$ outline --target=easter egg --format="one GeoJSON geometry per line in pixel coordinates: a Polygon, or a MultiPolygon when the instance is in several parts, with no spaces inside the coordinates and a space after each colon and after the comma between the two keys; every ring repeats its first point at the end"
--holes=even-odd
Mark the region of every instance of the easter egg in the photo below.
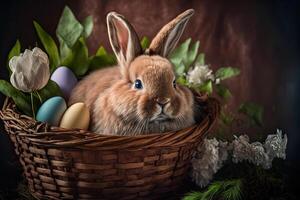
{"type": "Polygon", "coordinates": [[[73,72],[68,68],[63,66],[59,67],[52,73],[51,80],[57,83],[61,90],[66,100],[67,99],[68,99],[70,95],[72,90],[75,86],[77,83],[77,79],[73,72]]]}
{"type": "Polygon", "coordinates": [[[39,109],[36,116],[36,120],[42,122],[46,122],[53,126],[58,126],[61,118],[67,107],[65,100],[61,97],[60,96],[56,96],[54,97],[53,97],[44,102],[39,109]]]}
{"type": "Polygon", "coordinates": [[[66,110],[62,118],[60,123],[60,127],[68,129],[78,128],[79,129],[83,129],[87,130],[89,126],[90,119],[90,115],[89,110],[85,104],[80,102],[72,105],[66,110]]]}

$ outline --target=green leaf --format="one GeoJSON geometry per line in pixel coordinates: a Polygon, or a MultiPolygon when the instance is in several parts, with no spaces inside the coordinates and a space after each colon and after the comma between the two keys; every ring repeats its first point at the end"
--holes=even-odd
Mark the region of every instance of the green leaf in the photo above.
{"type": "Polygon", "coordinates": [[[195,63],[195,64],[200,65],[200,66],[205,65],[205,54],[204,53],[200,53],[197,57],[195,63]]]}
{"type": "Polygon", "coordinates": [[[209,94],[212,94],[213,89],[212,84],[212,82],[213,81],[209,80],[207,81],[198,87],[198,89],[201,93],[202,92],[209,94]]]}
{"type": "Polygon", "coordinates": [[[182,69],[178,69],[181,68],[183,67],[183,71],[185,70],[185,67],[182,60],[180,59],[175,59],[171,61],[174,66],[175,72],[180,76],[183,74],[178,74],[179,71],[180,73],[182,70],[182,69]],[[178,71],[177,73],[177,69],[178,71]]]}
{"type": "Polygon", "coordinates": [[[32,116],[32,113],[30,97],[22,92],[13,87],[10,83],[4,80],[0,80],[0,92],[2,93],[6,96],[12,98],[16,105],[18,109],[24,113],[29,116],[32,116]]]}
{"type": "Polygon", "coordinates": [[[234,179],[232,180],[216,181],[210,184],[208,188],[205,191],[201,192],[191,192],[184,196],[183,200],[209,200],[220,199],[233,200],[237,200],[241,199],[242,191],[241,189],[242,185],[242,181],[239,179],[234,179]]]}
{"type": "Polygon", "coordinates": [[[52,97],[57,96],[63,96],[62,92],[61,92],[60,88],[54,81],[50,80],[49,81],[45,87],[38,91],[38,93],[42,99],[42,103],[43,102],[52,97]]]}
{"type": "Polygon", "coordinates": [[[43,88],[35,92],[33,92],[33,106],[36,113],[42,104],[43,103],[50,98],[56,96],[62,96],[63,98],[63,95],[61,91],[59,86],[53,81],[51,80],[49,80],[46,86],[43,88]],[[42,99],[42,103],[41,101],[42,99]]]}
{"type": "Polygon", "coordinates": [[[222,98],[227,101],[232,95],[229,89],[225,86],[221,84],[217,84],[216,87],[216,93],[222,98]]]}
{"type": "Polygon", "coordinates": [[[144,36],[141,41],[141,46],[143,50],[145,50],[149,47],[150,43],[150,41],[148,37],[144,36]]]}
{"type": "Polygon", "coordinates": [[[70,62],[71,63],[73,58],[72,51],[66,44],[65,42],[61,41],[60,44],[60,53],[61,65],[67,66],[70,62]]]}
{"type": "Polygon", "coordinates": [[[223,111],[221,111],[220,114],[220,118],[222,122],[226,125],[228,125],[232,124],[232,123],[234,119],[234,118],[230,113],[226,113],[223,111]]]}
{"type": "Polygon", "coordinates": [[[115,65],[117,63],[116,60],[115,56],[111,54],[108,54],[104,47],[102,46],[100,46],[95,55],[89,58],[90,61],[89,70],[90,71],[96,70],[105,67],[115,65]]]}
{"type": "Polygon", "coordinates": [[[238,110],[239,112],[244,114],[254,121],[256,125],[262,126],[263,124],[262,120],[264,111],[263,107],[257,104],[249,102],[247,102],[240,105],[238,110]]]}
{"type": "Polygon", "coordinates": [[[111,55],[102,55],[98,56],[94,56],[90,58],[90,62],[89,69],[91,71],[99,69],[105,67],[115,65],[116,63],[115,57],[111,55]]]}
{"type": "Polygon", "coordinates": [[[53,72],[60,63],[59,52],[58,54],[58,49],[52,37],[46,32],[44,30],[35,20],[34,22],[34,26],[39,37],[44,47],[44,48],[48,54],[50,62],[50,71],[53,72]]]}
{"type": "Polygon", "coordinates": [[[81,37],[72,48],[69,52],[69,54],[66,58],[63,63],[63,65],[69,67],[77,77],[79,76],[83,76],[87,71],[89,66],[88,49],[85,42],[83,37],[81,37]]]}
{"type": "Polygon", "coordinates": [[[187,68],[190,67],[190,66],[195,60],[198,53],[198,51],[200,43],[198,40],[197,42],[193,43],[190,48],[188,52],[187,51],[187,55],[184,60],[185,65],[187,68]]]}
{"type": "Polygon", "coordinates": [[[175,67],[179,65],[182,61],[184,65],[185,58],[186,59],[190,43],[191,43],[191,38],[190,38],[188,39],[179,46],[180,47],[175,48],[169,56],[169,60],[175,65],[175,67]]]}
{"type": "Polygon", "coordinates": [[[222,191],[223,182],[219,181],[215,181],[215,182],[211,184],[205,192],[203,192],[203,196],[202,196],[201,200],[212,200],[216,199],[217,195],[222,191]]]}
{"type": "Polygon", "coordinates": [[[85,38],[89,37],[92,32],[93,28],[93,20],[92,16],[89,16],[85,18],[83,22],[82,21],[83,31],[82,36],[86,37],[85,38]]]}
{"type": "Polygon", "coordinates": [[[221,80],[227,79],[238,75],[240,74],[240,70],[237,68],[228,67],[225,67],[218,69],[215,74],[216,78],[219,78],[221,80]]]}
{"type": "Polygon", "coordinates": [[[241,199],[241,195],[242,191],[241,192],[242,181],[239,179],[235,179],[237,180],[233,180],[225,181],[223,185],[224,189],[224,190],[221,195],[223,200],[237,200],[241,199]]]}
{"type": "Polygon", "coordinates": [[[17,40],[13,47],[10,51],[8,55],[8,57],[7,61],[8,63],[10,59],[15,56],[19,56],[21,52],[21,45],[19,41],[20,40],[17,40]]]}
{"type": "Polygon", "coordinates": [[[181,61],[179,65],[175,66],[175,71],[177,75],[182,75],[185,71],[185,66],[182,61],[181,61]]]}
{"type": "Polygon", "coordinates": [[[182,58],[186,57],[191,41],[191,38],[188,39],[182,43],[179,47],[175,48],[170,55],[169,58],[182,58]]]}
{"type": "Polygon", "coordinates": [[[182,199],[183,200],[200,200],[202,198],[203,194],[200,192],[192,191],[194,192],[191,192],[185,195],[182,199]]]}
{"type": "Polygon", "coordinates": [[[19,56],[21,52],[21,45],[18,39],[15,44],[11,50],[10,51],[8,55],[7,64],[7,68],[9,72],[10,75],[11,73],[11,69],[9,67],[9,62],[11,58],[15,56],[19,56]]]}
{"type": "Polygon", "coordinates": [[[62,15],[59,21],[58,28],[57,26],[56,34],[61,44],[61,42],[63,42],[70,48],[72,48],[75,44],[82,34],[84,28],[83,27],[75,17],[74,15],[68,6],[66,6],[63,11],[62,15]]]}
{"type": "Polygon", "coordinates": [[[106,56],[108,54],[104,47],[102,46],[100,46],[95,55],[98,56],[104,56],[102,55],[106,56]]]}
{"type": "Polygon", "coordinates": [[[188,83],[185,77],[183,76],[179,76],[176,80],[177,83],[181,85],[187,86],[188,84],[188,83]]]}

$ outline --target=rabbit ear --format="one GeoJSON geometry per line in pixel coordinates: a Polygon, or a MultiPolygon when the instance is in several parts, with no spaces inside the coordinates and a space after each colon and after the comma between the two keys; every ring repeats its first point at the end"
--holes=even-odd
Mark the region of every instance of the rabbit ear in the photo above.
{"type": "Polygon", "coordinates": [[[136,33],[130,23],[128,23],[126,19],[121,15],[115,12],[110,12],[107,16],[107,20],[108,34],[110,42],[110,43],[119,63],[123,69],[126,69],[130,62],[136,57],[141,54],[142,54],[142,48],[141,48],[139,39],[136,33]]]}
{"type": "Polygon", "coordinates": [[[174,19],[163,27],[159,32],[154,38],[151,43],[148,49],[148,53],[153,54],[159,54],[160,56],[167,57],[170,52],[175,48],[184,30],[187,23],[190,18],[194,13],[194,9],[189,9],[179,15],[174,19]]]}

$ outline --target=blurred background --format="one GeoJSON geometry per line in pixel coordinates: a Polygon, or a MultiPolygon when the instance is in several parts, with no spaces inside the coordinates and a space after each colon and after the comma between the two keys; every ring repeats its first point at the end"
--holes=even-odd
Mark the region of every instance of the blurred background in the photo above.
{"type": "MultiPolygon", "coordinates": [[[[87,1],[81,0],[53,0],[49,1],[35,0],[10,1],[0,2],[0,79],[8,79],[8,74],[5,66],[8,53],[18,38],[23,48],[36,46],[38,39],[33,26],[33,19],[42,25],[47,32],[54,36],[56,27],[64,6],[68,5],[80,21],[88,15],[92,15],[94,20],[94,28],[92,34],[88,39],[89,50],[93,54],[101,44],[110,50],[108,40],[105,20],[106,14],[110,11],[116,11],[124,15],[131,23],[140,37],[145,36],[152,38],[159,30],[165,24],[178,14],[189,8],[195,8],[195,14],[187,26],[181,41],[190,37],[194,40],[200,40],[200,51],[206,53],[206,62],[213,69],[225,66],[237,67],[241,69],[241,75],[227,82],[233,94],[233,98],[230,102],[230,107],[237,107],[241,102],[248,101],[258,103],[264,107],[264,127],[258,131],[267,134],[274,133],[278,127],[288,134],[288,164],[287,175],[293,180],[297,180],[295,174],[299,165],[300,155],[300,116],[298,106],[300,99],[300,30],[299,11],[300,5],[299,1],[293,0],[279,1],[281,0],[265,1],[254,0],[240,1],[192,0],[188,1],[180,0],[153,0],[149,1],[125,0],[91,0],[87,1]]],[[[0,187],[14,187],[22,172],[15,166],[16,161],[11,143],[5,134],[1,122],[0,127],[0,187]]],[[[258,134],[252,130],[235,129],[238,133],[258,134]]],[[[5,98],[0,93],[0,106],[5,98]]]]}

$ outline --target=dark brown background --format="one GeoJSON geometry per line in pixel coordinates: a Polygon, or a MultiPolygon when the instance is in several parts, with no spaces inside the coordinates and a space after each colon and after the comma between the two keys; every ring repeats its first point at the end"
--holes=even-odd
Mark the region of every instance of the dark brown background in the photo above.
{"type": "MultiPolygon", "coordinates": [[[[300,49],[299,36],[299,12],[299,3],[295,1],[209,1],[191,0],[193,1],[173,0],[132,1],[126,0],[85,0],[72,1],[54,0],[48,1],[36,0],[10,1],[1,4],[0,45],[1,55],[0,78],[7,78],[7,72],[4,66],[8,52],[18,37],[23,47],[35,46],[37,38],[31,21],[36,20],[49,32],[54,35],[58,20],[65,5],[69,5],[77,17],[81,20],[88,15],[93,15],[95,25],[91,36],[88,40],[90,51],[94,53],[101,43],[109,49],[105,20],[105,16],[108,12],[113,10],[121,13],[130,21],[140,36],[153,37],[161,27],[175,16],[186,9],[195,8],[195,14],[189,24],[182,38],[183,40],[189,37],[201,41],[201,49],[206,55],[206,61],[214,69],[223,66],[239,67],[242,75],[227,82],[230,86],[234,97],[231,102],[232,109],[245,101],[252,101],[263,105],[265,109],[264,119],[265,125],[262,131],[266,133],[273,133],[278,127],[289,134],[289,160],[297,159],[299,148],[299,115],[297,103],[299,99],[299,77],[300,73],[299,62],[300,49]]],[[[6,162],[11,159],[11,149],[6,136],[0,133],[0,177],[7,177],[3,174],[10,174],[16,176],[16,172],[6,162]]]]}

